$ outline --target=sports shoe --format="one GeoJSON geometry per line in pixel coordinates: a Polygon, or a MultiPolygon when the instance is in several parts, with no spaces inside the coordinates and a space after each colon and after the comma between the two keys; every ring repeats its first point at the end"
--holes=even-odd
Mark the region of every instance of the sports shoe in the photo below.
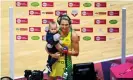
{"type": "Polygon", "coordinates": [[[65,79],[67,79],[68,76],[67,67],[64,72],[63,77],[65,79]]]}
{"type": "Polygon", "coordinates": [[[47,64],[46,66],[49,72],[53,72],[52,71],[51,67],[47,64]]]}

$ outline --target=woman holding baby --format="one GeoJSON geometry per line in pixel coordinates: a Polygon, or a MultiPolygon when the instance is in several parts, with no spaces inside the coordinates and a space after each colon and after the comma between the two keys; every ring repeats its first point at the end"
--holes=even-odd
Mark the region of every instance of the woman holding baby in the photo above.
{"type": "Polygon", "coordinates": [[[62,77],[64,74],[66,70],[68,75],[67,78],[64,80],[72,80],[72,60],[71,56],[78,56],[79,54],[79,40],[78,36],[74,30],[72,29],[71,22],[71,18],[70,20],[69,16],[65,15],[62,15],[58,17],[57,21],[59,25],[60,41],[61,41],[60,43],[63,47],[67,47],[68,49],[67,53],[62,51],[60,46],[56,46],[61,54],[60,55],[57,53],[53,54],[49,52],[47,48],[46,49],[46,50],[52,58],[56,58],[57,60],[52,66],[52,71],[49,76],[49,80],[53,80],[57,78],[58,77],[62,77]],[[62,55],[63,54],[65,55],[62,55]]]}

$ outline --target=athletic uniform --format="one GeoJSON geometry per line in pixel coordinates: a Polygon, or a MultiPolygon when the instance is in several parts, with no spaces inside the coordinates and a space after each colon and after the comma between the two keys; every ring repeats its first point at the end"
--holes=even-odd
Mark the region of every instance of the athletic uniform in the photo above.
{"type": "MultiPolygon", "coordinates": [[[[72,60],[70,55],[65,56],[65,55],[61,56],[60,56],[58,60],[56,60],[58,61],[54,63],[52,67],[52,73],[51,71],[50,76],[55,77],[59,76],[62,77],[65,70],[65,68],[67,68],[68,74],[68,79],[66,80],[72,80],[72,75],[71,77],[72,69],[72,60]]],[[[69,48],[67,49],[71,50],[72,45],[71,40],[72,31],[70,30],[67,36],[63,37],[61,35],[60,41],[61,39],[62,45],[63,45],[67,47],[69,48]]]]}

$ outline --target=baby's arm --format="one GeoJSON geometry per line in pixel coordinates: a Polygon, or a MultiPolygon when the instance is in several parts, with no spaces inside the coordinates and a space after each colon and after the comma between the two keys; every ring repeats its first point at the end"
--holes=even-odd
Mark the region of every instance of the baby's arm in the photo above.
{"type": "Polygon", "coordinates": [[[53,38],[55,42],[55,46],[58,51],[62,53],[62,48],[63,48],[59,42],[60,38],[60,34],[58,33],[54,35],[53,38]]]}

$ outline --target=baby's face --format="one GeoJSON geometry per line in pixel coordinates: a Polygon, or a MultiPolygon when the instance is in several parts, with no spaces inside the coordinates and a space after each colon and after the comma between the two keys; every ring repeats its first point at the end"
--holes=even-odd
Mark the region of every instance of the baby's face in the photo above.
{"type": "Polygon", "coordinates": [[[57,26],[55,25],[57,24],[51,24],[50,27],[50,29],[49,29],[51,33],[56,33],[58,30],[57,26]]]}

